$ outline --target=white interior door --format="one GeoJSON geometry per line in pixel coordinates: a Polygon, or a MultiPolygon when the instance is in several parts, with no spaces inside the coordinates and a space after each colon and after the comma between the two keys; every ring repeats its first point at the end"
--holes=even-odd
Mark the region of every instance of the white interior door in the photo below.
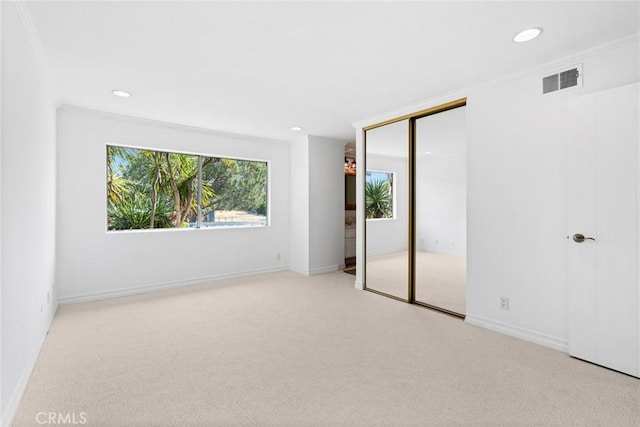
{"type": "Polygon", "coordinates": [[[569,349],[572,356],[636,376],[640,376],[640,318],[639,314],[640,296],[638,281],[638,190],[639,158],[638,145],[639,83],[576,98],[572,101],[569,111],[568,194],[568,228],[569,334],[569,349]]]}

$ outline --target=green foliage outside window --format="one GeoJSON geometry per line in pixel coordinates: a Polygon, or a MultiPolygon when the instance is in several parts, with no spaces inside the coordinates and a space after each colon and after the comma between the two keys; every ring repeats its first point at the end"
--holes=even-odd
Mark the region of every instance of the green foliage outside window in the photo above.
{"type": "Polygon", "coordinates": [[[376,219],[393,218],[393,173],[368,171],[366,172],[365,193],[365,214],[367,219],[376,219]]]}
{"type": "Polygon", "coordinates": [[[107,146],[107,230],[120,230],[191,227],[254,226],[266,225],[267,203],[267,164],[262,162],[221,158],[111,146],[107,146]]]}

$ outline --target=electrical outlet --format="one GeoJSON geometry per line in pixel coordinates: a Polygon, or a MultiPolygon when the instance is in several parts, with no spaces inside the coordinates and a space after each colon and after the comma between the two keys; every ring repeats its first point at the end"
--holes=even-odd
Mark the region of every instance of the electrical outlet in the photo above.
{"type": "Polygon", "coordinates": [[[509,310],[509,298],[507,297],[500,297],[500,308],[503,310],[509,310]]]}
{"type": "Polygon", "coordinates": [[[280,253],[277,253],[276,257],[278,261],[282,258],[281,257],[280,253]]]}

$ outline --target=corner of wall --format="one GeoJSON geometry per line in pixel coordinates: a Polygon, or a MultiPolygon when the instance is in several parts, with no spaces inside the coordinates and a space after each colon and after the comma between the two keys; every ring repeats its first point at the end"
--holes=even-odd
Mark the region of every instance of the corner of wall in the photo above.
{"type": "Polygon", "coordinates": [[[45,319],[39,332],[37,351],[32,352],[25,364],[18,381],[14,388],[12,395],[9,398],[5,409],[1,415],[0,422],[0,427],[6,427],[10,426],[13,419],[17,412],[21,400],[27,387],[27,385],[40,353],[58,308],[58,303],[54,300],[50,315],[45,319]]]}
{"type": "Polygon", "coordinates": [[[49,78],[50,74],[40,39],[30,14],[25,0],[14,0],[15,6],[24,26],[38,64],[43,72],[47,79],[47,83],[50,83],[49,78]]]}
{"type": "Polygon", "coordinates": [[[297,273],[307,275],[309,274],[309,173],[309,139],[305,134],[292,139],[290,152],[291,158],[290,180],[291,186],[290,191],[291,197],[290,216],[290,253],[289,257],[290,261],[290,269],[297,273]]]}
{"type": "Polygon", "coordinates": [[[364,290],[364,268],[366,252],[365,243],[365,231],[366,223],[364,207],[365,199],[364,189],[365,183],[364,174],[361,172],[366,168],[365,161],[365,146],[363,138],[363,131],[362,126],[355,126],[356,150],[356,163],[358,166],[356,176],[356,278],[354,286],[357,289],[364,290]]]}
{"type": "MultiPolygon", "coordinates": [[[[0,110],[2,156],[0,166],[5,174],[5,168],[13,163],[12,154],[18,149],[28,147],[39,153],[41,164],[37,165],[42,179],[55,189],[55,157],[48,152],[43,153],[42,147],[55,148],[55,112],[50,75],[37,32],[30,16],[26,1],[19,0],[10,2],[0,2],[0,63],[2,70],[0,74],[3,106],[0,110]],[[15,115],[32,121],[23,127],[35,131],[31,134],[23,132],[22,123],[14,123],[15,115]],[[5,61],[6,55],[14,55],[16,51],[22,53],[16,61],[5,61]],[[15,96],[17,89],[25,89],[24,98],[15,96]],[[33,77],[27,72],[20,76],[26,67],[35,72],[33,77]],[[20,75],[19,81],[8,80],[20,75]]],[[[30,312],[24,307],[12,307],[14,300],[8,300],[7,296],[15,297],[16,293],[6,291],[21,288],[22,282],[9,274],[16,271],[15,260],[7,260],[7,254],[15,255],[12,241],[7,241],[8,230],[15,231],[11,223],[7,223],[12,217],[2,208],[4,214],[0,218],[0,231],[2,246],[0,256],[0,304],[4,305],[1,314],[0,324],[4,325],[4,332],[0,330],[0,426],[9,426],[15,414],[57,309],[53,276],[55,276],[54,237],[48,234],[38,252],[42,256],[31,259],[23,257],[25,266],[19,266],[26,270],[38,264],[38,273],[27,282],[39,284],[37,291],[44,301],[44,291],[50,292],[48,305],[43,303],[43,310],[30,312]],[[27,341],[23,350],[12,344],[12,338],[27,341]],[[12,325],[22,325],[23,331],[12,325]],[[7,307],[15,308],[8,314],[7,307]]],[[[55,195],[50,189],[40,187],[40,192],[43,196],[39,210],[56,211],[52,205],[55,195]]],[[[1,191],[0,205],[13,207],[13,196],[1,191]]],[[[24,291],[22,301],[29,301],[31,288],[24,291]]],[[[32,189],[28,181],[25,185],[27,191],[32,189]]],[[[19,247],[18,254],[22,253],[23,247],[19,247]]],[[[50,217],[51,224],[56,221],[50,217]]]]}

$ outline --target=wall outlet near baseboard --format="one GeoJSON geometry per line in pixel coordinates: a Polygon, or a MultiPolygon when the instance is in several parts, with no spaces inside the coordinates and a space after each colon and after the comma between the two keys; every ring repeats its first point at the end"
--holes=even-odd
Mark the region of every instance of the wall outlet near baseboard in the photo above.
{"type": "Polygon", "coordinates": [[[500,297],[500,309],[505,310],[509,310],[509,298],[507,297],[500,297]]]}
{"type": "Polygon", "coordinates": [[[278,261],[282,258],[281,257],[280,253],[278,253],[276,254],[276,258],[278,261]]]}

